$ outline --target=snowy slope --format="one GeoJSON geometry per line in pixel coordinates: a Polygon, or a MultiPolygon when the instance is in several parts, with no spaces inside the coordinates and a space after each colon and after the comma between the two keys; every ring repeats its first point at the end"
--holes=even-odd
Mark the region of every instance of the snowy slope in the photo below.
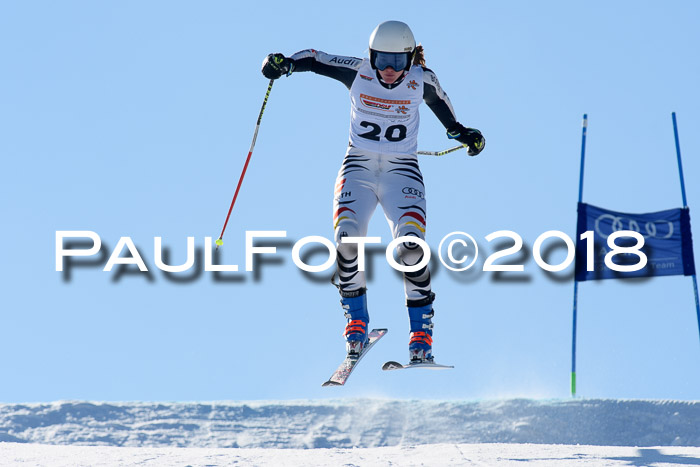
{"type": "Polygon", "coordinates": [[[57,446],[30,444],[0,443],[0,466],[8,465],[17,466],[90,467],[140,465],[145,466],[191,467],[196,466],[218,467],[227,466],[347,466],[481,466],[490,467],[513,466],[551,466],[566,467],[653,466],[658,467],[700,465],[700,447],[668,447],[650,448],[524,444],[450,444],[351,449],[276,449],[168,448],[127,448],[84,446],[57,446]]]}
{"type": "Polygon", "coordinates": [[[0,405],[0,442],[138,447],[255,448],[369,448],[431,444],[520,443],[615,446],[700,446],[700,402],[659,401],[591,400],[548,401],[516,400],[468,402],[407,401],[363,399],[336,401],[177,403],[122,403],[66,402],[0,405]]]}

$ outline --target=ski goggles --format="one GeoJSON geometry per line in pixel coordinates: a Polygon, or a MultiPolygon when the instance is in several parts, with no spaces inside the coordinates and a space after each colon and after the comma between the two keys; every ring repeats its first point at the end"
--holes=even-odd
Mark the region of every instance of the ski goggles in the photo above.
{"type": "Polygon", "coordinates": [[[396,71],[400,71],[408,68],[410,53],[394,53],[374,51],[373,54],[374,57],[373,64],[376,69],[382,71],[389,67],[393,68],[396,71]]]}

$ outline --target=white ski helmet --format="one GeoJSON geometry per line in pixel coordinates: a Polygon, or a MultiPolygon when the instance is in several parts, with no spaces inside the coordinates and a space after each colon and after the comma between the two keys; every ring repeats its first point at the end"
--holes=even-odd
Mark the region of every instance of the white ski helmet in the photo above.
{"type": "Polygon", "coordinates": [[[412,32],[408,25],[399,21],[387,21],[378,25],[371,34],[369,42],[370,56],[370,60],[373,67],[382,70],[389,66],[394,66],[390,63],[381,68],[381,63],[378,68],[376,61],[378,53],[385,53],[379,55],[388,56],[385,54],[399,54],[401,59],[395,63],[401,64],[405,61],[401,57],[406,56],[406,65],[400,69],[410,69],[411,63],[416,45],[414,37],[412,32]]]}

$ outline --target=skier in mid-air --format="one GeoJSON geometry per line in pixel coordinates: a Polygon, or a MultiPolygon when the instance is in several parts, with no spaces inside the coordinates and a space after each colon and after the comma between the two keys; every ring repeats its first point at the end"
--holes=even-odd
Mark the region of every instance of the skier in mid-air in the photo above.
{"type": "MultiPolygon", "coordinates": [[[[349,146],[336,180],[334,199],[334,231],[337,248],[337,269],[341,302],[347,321],[345,336],[348,356],[360,355],[367,341],[369,317],[364,273],[358,270],[358,244],[341,242],[342,237],[366,237],[370,219],[378,203],[382,206],[394,238],[408,236],[424,239],[426,227],[426,205],[424,185],[416,154],[420,103],[424,100],[446,129],[448,137],[466,145],[471,156],[483,151],[485,140],[479,130],[465,127],[457,121],[454,111],[434,72],[426,68],[422,45],[417,46],[409,26],[399,21],[387,21],[377,25],[369,40],[369,59],[332,55],[312,49],[301,51],[288,57],[280,53],[270,54],[263,61],[262,74],[270,80],[297,72],[311,71],[340,81],[349,88],[351,103],[351,122],[349,146]]],[[[409,354],[411,363],[432,362],[433,308],[434,294],[431,289],[429,268],[425,266],[417,271],[404,273],[405,292],[410,324],[409,354]]],[[[423,257],[422,250],[416,243],[404,242],[397,248],[401,262],[407,266],[419,264],[423,257]]]]}

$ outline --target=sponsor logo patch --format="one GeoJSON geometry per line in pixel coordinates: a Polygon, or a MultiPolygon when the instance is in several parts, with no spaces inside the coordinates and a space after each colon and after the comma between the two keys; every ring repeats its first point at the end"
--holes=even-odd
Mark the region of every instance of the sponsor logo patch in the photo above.
{"type": "Polygon", "coordinates": [[[405,106],[410,104],[411,100],[396,100],[382,99],[364,94],[360,94],[360,98],[362,105],[369,108],[381,110],[393,113],[396,107],[396,112],[405,114],[408,109],[409,108],[405,106]],[[402,111],[397,109],[402,108],[402,111]]]}
{"type": "Polygon", "coordinates": [[[329,60],[329,63],[332,63],[342,65],[346,65],[353,66],[360,62],[356,59],[348,57],[342,57],[334,56],[333,58],[329,60]]]}
{"type": "Polygon", "coordinates": [[[414,198],[417,197],[422,199],[424,197],[424,193],[421,191],[415,188],[409,187],[404,187],[402,190],[402,194],[411,195],[406,197],[412,197],[414,198]]]}

